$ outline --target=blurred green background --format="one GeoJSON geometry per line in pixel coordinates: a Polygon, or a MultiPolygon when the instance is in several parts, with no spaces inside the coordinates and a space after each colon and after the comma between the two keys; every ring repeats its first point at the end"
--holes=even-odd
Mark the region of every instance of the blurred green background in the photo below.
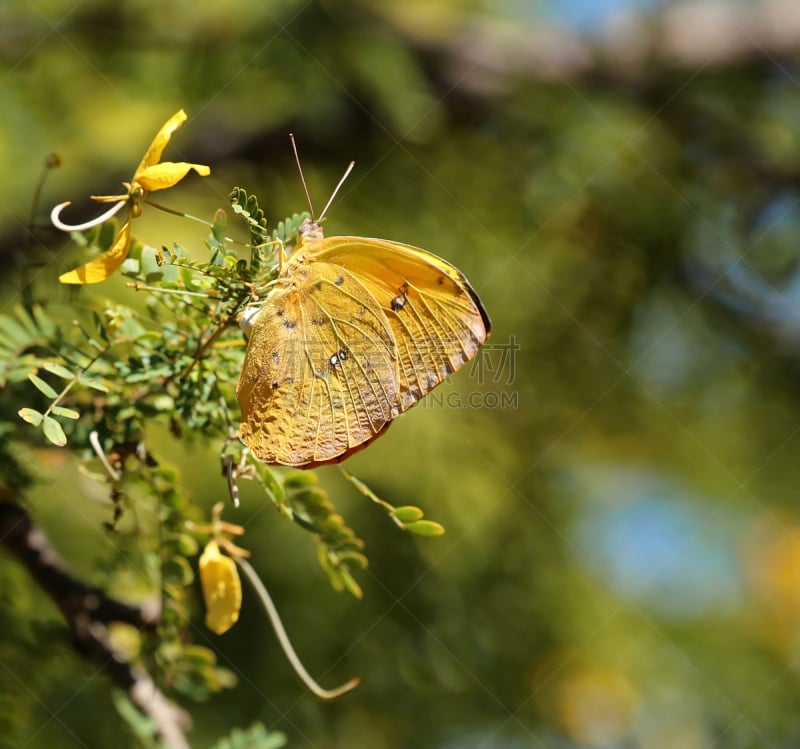
{"type": "MultiPolygon", "coordinates": [[[[34,261],[33,284],[69,301],[55,279],[81,256],[68,240],[45,226],[48,206],[72,198],[74,216],[95,210],[82,196],[116,192],[163,121],[182,106],[191,115],[166,155],[213,166],[209,180],[189,179],[161,202],[208,218],[236,184],[256,194],[274,221],[306,206],[286,134],[296,133],[311,194],[320,209],[350,158],[358,162],[328,216],[327,233],[387,237],[429,249],[456,264],[474,284],[494,321],[492,336],[481,354],[346,466],[393,504],[418,504],[449,531],[440,539],[416,539],[402,533],[329,467],[319,473],[333,500],[366,542],[370,562],[361,603],[332,592],[316,564],[312,542],[245,489],[235,520],[247,528],[246,542],[310,671],[329,687],[359,674],[363,685],[334,704],[321,704],[296,681],[247,591],[241,623],[221,638],[194,630],[240,678],[238,686],[191,710],[195,748],[256,720],[283,732],[294,749],[427,749],[793,747],[800,743],[800,542],[798,432],[800,321],[800,11],[792,2],[480,2],[476,0],[206,1],[6,0],[0,8],[0,231],[4,307],[20,302],[19,269],[34,261]],[[28,216],[43,160],[54,151],[64,163],[48,177],[32,234],[28,216]]],[[[37,622],[57,617],[7,556],[0,555],[0,632],[24,633],[31,647],[0,656],[0,704],[15,696],[0,743],[26,748],[136,746],[115,710],[104,677],[69,653],[37,639],[37,622]]],[[[35,514],[72,567],[90,576],[110,544],[100,527],[109,510],[75,485],[76,466],[46,452],[47,470],[62,477],[38,489],[35,514]]],[[[161,455],[180,464],[195,501],[207,507],[225,496],[214,446],[186,446],[155,433],[161,455]]],[[[151,212],[135,227],[143,242],[200,242],[195,225],[151,212]]],[[[124,293],[116,278],[91,293],[124,293]]]]}

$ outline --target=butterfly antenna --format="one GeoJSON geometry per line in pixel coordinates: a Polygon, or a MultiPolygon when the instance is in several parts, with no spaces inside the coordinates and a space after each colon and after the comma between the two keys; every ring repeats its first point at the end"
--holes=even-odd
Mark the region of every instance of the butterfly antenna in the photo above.
{"type": "Polygon", "coordinates": [[[355,165],[355,161],[351,161],[329,199],[322,212],[317,220],[318,222],[322,220],[328,209],[355,165]]]}
{"type": "Polygon", "coordinates": [[[300,162],[298,151],[293,133],[290,133],[289,135],[301,180],[307,199],[308,204],[313,221],[314,219],[314,211],[312,203],[300,162]]]}
{"type": "Polygon", "coordinates": [[[356,162],[351,161],[318,218],[314,218],[314,210],[301,165],[295,139],[293,133],[290,133],[290,138],[302,184],[306,195],[312,219],[316,223],[322,220],[340,189],[354,167],[356,162]]]}

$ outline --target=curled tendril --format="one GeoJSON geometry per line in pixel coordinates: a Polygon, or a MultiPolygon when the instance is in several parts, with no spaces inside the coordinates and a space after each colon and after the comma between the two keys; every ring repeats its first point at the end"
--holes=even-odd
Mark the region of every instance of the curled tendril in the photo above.
{"type": "Polygon", "coordinates": [[[81,224],[71,225],[65,223],[61,221],[60,216],[61,212],[67,207],[72,204],[70,200],[57,205],[53,208],[50,215],[50,219],[53,225],[60,230],[67,232],[87,230],[101,224],[111,218],[117,213],[127,204],[127,197],[116,203],[108,210],[99,216],[81,224]]]}
{"type": "Polygon", "coordinates": [[[357,677],[331,690],[322,688],[307,672],[293,648],[274,604],[263,583],[254,569],[246,560],[240,557],[236,557],[235,562],[245,574],[253,587],[272,625],[281,647],[294,670],[309,690],[321,699],[331,700],[355,688],[361,680],[357,677]]]}

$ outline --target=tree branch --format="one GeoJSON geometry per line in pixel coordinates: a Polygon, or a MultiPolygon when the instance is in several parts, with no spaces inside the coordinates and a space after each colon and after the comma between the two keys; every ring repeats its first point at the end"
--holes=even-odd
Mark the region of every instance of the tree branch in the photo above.
{"type": "Polygon", "coordinates": [[[19,560],[43,591],[52,599],[63,615],[78,653],[100,665],[111,680],[126,693],[139,710],[153,720],[165,745],[171,749],[191,749],[184,733],[192,724],[187,713],[169,701],[160,691],[144,669],[131,663],[112,646],[107,626],[113,622],[126,623],[144,630],[155,630],[160,612],[157,606],[135,606],[115,600],[99,588],[88,586],[71,576],[42,530],[36,527],[25,510],[13,501],[0,501],[0,542],[19,560]]]}

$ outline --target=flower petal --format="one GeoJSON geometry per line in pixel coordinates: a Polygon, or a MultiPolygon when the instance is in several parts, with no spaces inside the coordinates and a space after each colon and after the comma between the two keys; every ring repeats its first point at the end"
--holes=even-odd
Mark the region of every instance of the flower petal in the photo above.
{"type": "Polygon", "coordinates": [[[131,223],[128,219],[118,233],[110,249],[87,263],[72,271],[63,274],[58,278],[62,283],[73,284],[85,284],[96,283],[107,279],[119,268],[129,253],[131,241],[131,223]]]}
{"type": "Polygon", "coordinates": [[[202,176],[208,176],[211,170],[208,166],[183,162],[163,162],[146,168],[136,174],[135,182],[148,191],[165,189],[173,186],[183,179],[192,168],[202,176]]]}
{"type": "Polygon", "coordinates": [[[186,121],[187,117],[185,112],[182,108],[170,118],[161,128],[149,147],[135,173],[134,181],[136,181],[140,172],[148,167],[158,163],[165,148],[174,132],[186,121]]]}
{"type": "Polygon", "coordinates": [[[212,540],[207,545],[199,561],[201,585],[206,606],[206,626],[217,634],[222,634],[232,627],[238,619],[242,600],[241,584],[236,564],[231,557],[221,554],[218,544],[212,540]]]}

